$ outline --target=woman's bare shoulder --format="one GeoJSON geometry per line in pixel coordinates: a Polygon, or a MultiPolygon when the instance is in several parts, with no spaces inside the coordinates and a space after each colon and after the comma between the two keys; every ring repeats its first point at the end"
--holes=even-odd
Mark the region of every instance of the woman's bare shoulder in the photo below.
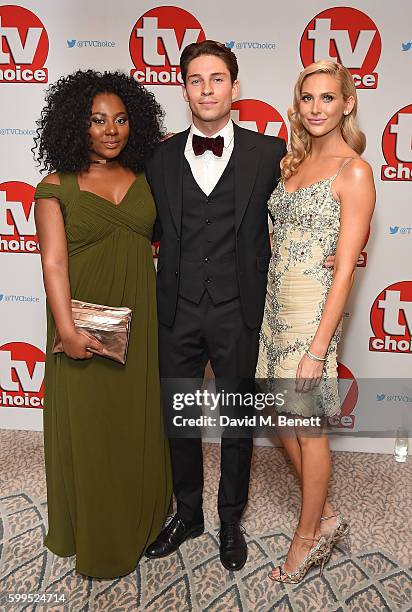
{"type": "Polygon", "coordinates": [[[59,175],[57,172],[53,172],[43,178],[41,182],[42,183],[57,185],[61,185],[59,175]]]}
{"type": "Polygon", "coordinates": [[[366,179],[373,179],[373,173],[371,165],[365,160],[362,157],[359,156],[351,158],[350,164],[348,162],[342,170],[341,177],[343,180],[343,182],[349,181],[350,182],[358,182],[363,181],[366,179]]]}

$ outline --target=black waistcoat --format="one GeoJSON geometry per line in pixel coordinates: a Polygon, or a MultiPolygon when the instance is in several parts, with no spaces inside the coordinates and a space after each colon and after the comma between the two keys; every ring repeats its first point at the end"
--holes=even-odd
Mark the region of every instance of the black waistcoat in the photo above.
{"type": "Polygon", "coordinates": [[[183,196],[181,238],[181,256],[179,294],[189,300],[198,303],[206,289],[215,305],[239,296],[236,268],[235,236],[234,165],[232,155],[220,179],[208,197],[195,182],[188,161],[184,159],[183,174],[183,196]]]}

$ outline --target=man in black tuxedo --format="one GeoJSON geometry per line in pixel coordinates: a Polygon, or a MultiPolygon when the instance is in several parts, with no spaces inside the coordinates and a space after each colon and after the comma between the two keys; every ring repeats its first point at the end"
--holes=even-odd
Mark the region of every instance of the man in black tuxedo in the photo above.
{"type": "MultiPolygon", "coordinates": [[[[231,105],[239,91],[237,61],[235,55],[223,45],[214,41],[205,41],[186,46],[181,58],[181,71],[184,82],[183,94],[192,111],[192,126],[161,144],[147,166],[147,176],[156,202],[158,218],[157,227],[160,243],[157,294],[158,303],[160,374],[163,379],[202,379],[206,364],[210,360],[216,379],[253,380],[257,361],[259,330],[263,315],[268,267],[271,255],[267,222],[267,201],[280,176],[279,162],[286,153],[285,141],[234,126],[230,118],[231,105]]],[[[184,540],[199,536],[204,530],[202,505],[203,471],[201,438],[171,438],[170,443],[177,513],[146,551],[146,556],[153,558],[166,556],[177,549],[184,540]]],[[[253,442],[251,437],[236,438],[223,435],[221,443],[221,474],[218,496],[218,510],[221,523],[220,536],[220,556],[223,566],[229,570],[240,570],[247,560],[247,549],[240,521],[247,499],[253,442]]]]}

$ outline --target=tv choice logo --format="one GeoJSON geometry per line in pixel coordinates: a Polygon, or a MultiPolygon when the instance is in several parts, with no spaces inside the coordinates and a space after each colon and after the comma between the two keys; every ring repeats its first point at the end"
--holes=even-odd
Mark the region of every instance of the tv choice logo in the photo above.
{"type": "Polygon", "coordinates": [[[367,232],[362,250],[358,258],[357,263],[357,267],[361,267],[362,268],[367,266],[367,262],[368,256],[367,252],[364,250],[368,242],[370,235],[370,227],[369,227],[367,232]]]}
{"type": "Polygon", "coordinates": [[[353,429],[355,424],[355,417],[353,413],[357,403],[359,394],[358,384],[352,372],[346,366],[339,362],[338,365],[339,394],[342,399],[341,410],[339,415],[328,417],[328,422],[331,427],[341,429],[353,429]]]}
{"type": "Polygon", "coordinates": [[[0,407],[7,407],[34,408],[42,408],[44,400],[44,387],[45,355],[43,351],[31,344],[20,342],[12,342],[0,346],[0,407]]]}
{"type": "Polygon", "coordinates": [[[305,67],[318,60],[325,59],[341,63],[349,69],[353,77],[357,89],[375,89],[378,84],[378,74],[374,72],[379,60],[381,52],[381,37],[376,25],[368,15],[357,9],[349,7],[333,7],[318,13],[307,25],[302,35],[300,43],[300,53],[303,66],[305,67]]]}
{"type": "Polygon", "coordinates": [[[412,103],[402,108],[393,115],[387,124],[383,133],[382,140],[382,150],[386,163],[381,168],[381,180],[412,181],[412,103]]]}
{"type": "Polygon", "coordinates": [[[34,187],[26,183],[17,181],[0,183],[0,252],[11,253],[31,253],[38,254],[40,251],[36,231],[34,217],[34,187]]]}
{"type": "Polygon", "coordinates": [[[160,241],[156,241],[152,242],[152,249],[153,257],[156,261],[158,259],[160,250],[160,241]]]}
{"type": "Polygon", "coordinates": [[[151,9],[142,15],[133,27],[129,43],[129,50],[134,66],[130,73],[138,82],[144,85],[181,85],[183,81],[180,72],[179,62],[181,53],[187,45],[205,40],[206,36],[200,23],[191,13],[178,7],[170,6],[162,6],[151,9]]]}
{"type": "Polygon", "coordinates": [[[48,83],[48,70],[44,65],[47,59],[49,48],[49,42],[46,30],[40,19],[31,11],[21,6],[9,5],[0,6],[0,83],[48,83]]]}
{"type": "Polygon", "coordinates": [[[255,99],[244,99],[236,101],[232,104],[232,108],[231,115],[233,120],[242,127],[256,131],[260,133],[283,138],[287,143],[288,139],[288,133],[285,121],[281,115],[274,107],[263,101],[255,99]]]}
{"type": "Polygon", "coordinates": [[[372,305],[370,315],[371,326],[373,333],[369,340],[369,350],[375,352],[384,352],[409,354],[412,353],[412,341],[411,337],[412,327],[412,281],[400,281],[387,287],[377,296],[372,305]]]}

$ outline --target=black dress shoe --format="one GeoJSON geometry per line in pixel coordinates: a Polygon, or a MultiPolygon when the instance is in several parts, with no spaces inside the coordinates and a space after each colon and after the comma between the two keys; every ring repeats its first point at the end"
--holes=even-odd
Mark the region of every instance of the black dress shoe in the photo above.
{"type": "Polygon", "coordinates": [[[247,547],[244,535],[244,530],[239,523],[235,523],[231,524],[222,524],[220,531],[220,559],[223,566],[230,571],[236,571],[242,569],[246,562],[247,558],[247,547]]]}
{"type": "Polygon", "coordinates": [[[156,539],[145,551],[145,556],[149,558],[159,558],[167,556],[177,550],[184,541],[190,538],[195,538],[201,535],[204,531],[204,523],[196,524],[195,525],[186,523],[176,514],[169,523],[165,526],[156,539]]]}

